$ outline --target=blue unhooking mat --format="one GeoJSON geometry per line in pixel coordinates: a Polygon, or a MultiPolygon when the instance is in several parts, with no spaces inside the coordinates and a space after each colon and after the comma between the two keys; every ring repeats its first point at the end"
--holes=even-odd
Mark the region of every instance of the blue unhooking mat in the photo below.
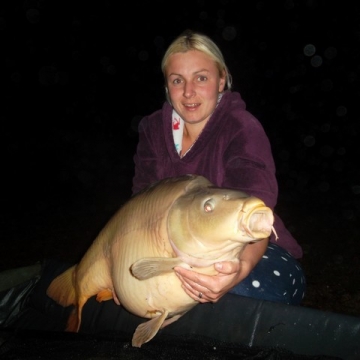
{"type": "Polygon", "coordinates": [[[99,303],[92,297],[84,307],[80,332],[76,334],[63,332],[71,308],[62,308],[45,295],[46,290],[52,279],[71,266],[54,260],[44,261],[40,273],[23,282],[0,292],[0,359],[7,359],[177,359],[258,359],[289,360],[294,359],[351,360],[360,359],[360,318],[327,312],[298,306],[293,306],[263,301],[227,294],[216,304],[200,304],[176,321],[158,332],[154,339],[138,348],[131,347],[131,339],[137,325],[147,320],[133,315],[111,301],[99,303]]]}

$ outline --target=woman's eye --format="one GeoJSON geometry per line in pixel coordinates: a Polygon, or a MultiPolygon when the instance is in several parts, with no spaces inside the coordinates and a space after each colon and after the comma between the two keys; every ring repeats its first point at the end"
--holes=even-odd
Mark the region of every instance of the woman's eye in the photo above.
{"type": "Polygon", "coordinates": [[[203,82],[207,80],[207,77],[205,76],[199,76],[198,79],[199,82],[203,82]]]}
{"type": "Polygon", "coordinates": [[[205,202],[204,207],[204,211],[207,212],[212,212],[214,208],[214,207],[211,201],[209,200],[205,202]]]}

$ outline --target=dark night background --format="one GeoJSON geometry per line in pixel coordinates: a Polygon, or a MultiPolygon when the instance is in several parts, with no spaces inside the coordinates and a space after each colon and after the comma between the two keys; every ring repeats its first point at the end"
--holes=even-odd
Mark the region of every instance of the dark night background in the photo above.
{"type": "Polygon", "coordinates": [[[301,262],[308,280],[308,289],[303,306],[360,316],[360,206],[359,141],[360,7],[356,2],[304,1],[184,1],[177,3],[166,1],[136,1],[126,4],[111,0],[80,2],[28,0],[2,0],[0,8],[1,47],[1,141],[2,197],[0,270],[33,264],[46,258],[56,258],[66,261],[78,261],[109,218],[130,195],[134,153],[137,141],[137,125],[140,118],[161,107],[164,97],[160,61],[167,45],[186,28],[202,31],[211,36],[222,49],[234,81],[234,90],[240,91],[249,109],[262,123],[271,141],[276,164],[280,192],[277,211],[304,249],[304,257],[301,262]]]}

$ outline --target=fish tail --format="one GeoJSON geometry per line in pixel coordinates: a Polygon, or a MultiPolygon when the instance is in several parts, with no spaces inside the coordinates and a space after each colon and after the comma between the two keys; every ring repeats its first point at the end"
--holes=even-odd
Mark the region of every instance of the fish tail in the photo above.
{"type": "Polygon", "coordinates": [[[75,289],[73,283],[73,275],[75,267],[74,265],[67,270],[55,278],[50,284],[46,292],[47,295],[59,304],[65,307],[72,305],[75,305],[76,301],[76,294],[75,289]]]}
{"type": "Polygon", "coordinates": [[[77,333],[79,331],[81,322],[81,309],[78,308],[80,307],[77,307],[73,309],[68,318],[67,322],[67,326],[65,330],[67,332],[73,332],[77,333]]]}
{"type": "Polygon", "coordinates": [[[70,314],[67,322],[67,326],[65,330],[65,331],[70,332],[78,332],[80,328],[81,322],[81,317],[83,308],[88,298],[84,297],[80,297],[75,307],[70,314]]]}
{"type": "Polygon", "coordinates": [[[78,332],[79,325],[78,320],[78,313],[77,308],[74,308],[70,314],[67,322],[67,326],[65,330],[65,331],[70,332],[78,332]]]}

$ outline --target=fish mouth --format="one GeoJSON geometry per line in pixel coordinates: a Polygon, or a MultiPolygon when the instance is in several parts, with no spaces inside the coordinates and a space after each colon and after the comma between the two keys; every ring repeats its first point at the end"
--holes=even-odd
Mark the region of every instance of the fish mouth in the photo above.
{"type": "Polygon", "coordinates": [[[273,231],[277,239],[277,235],[273,225],[274,223],[274,215],[272,210],[264,204],[260,203],[250,208],[246,206],[241,210],[242,216],[240,224],[241,229],[245,231],[253,240],[258,240],[266,238],[270,236],[273,231]]]}

